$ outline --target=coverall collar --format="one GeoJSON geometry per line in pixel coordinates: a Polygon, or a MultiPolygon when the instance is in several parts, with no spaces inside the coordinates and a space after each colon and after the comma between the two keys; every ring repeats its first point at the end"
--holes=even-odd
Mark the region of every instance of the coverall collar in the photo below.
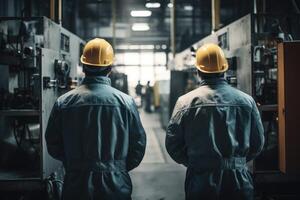
{"type": "Polygon", "coordinates": [[[111,85],[111,81],[109,77],[105,76],[86,76],[83,81],[82,84],[91,84],[96,83],[108,85],[111,85]]]}
{"type": "Polygon", "coordinates": [[[204,79],[200,81],[200,86],[207,85],[212,85],[223,84],[227,84],[227,82],[224,77],[215,77],[217,78],[204,79]]]}

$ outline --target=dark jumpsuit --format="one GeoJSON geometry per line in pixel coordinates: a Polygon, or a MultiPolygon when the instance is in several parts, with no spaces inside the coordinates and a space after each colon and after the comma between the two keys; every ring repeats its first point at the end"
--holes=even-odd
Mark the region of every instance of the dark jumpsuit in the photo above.
{"type": "Polygon", "coordinates": [[[139,165],[144,155],[146,142],[146,136],[139,117],[138,111],[132,98],[110,86],[110,78],[101,76],[88,77],[87,76],[84,80],[82,85],[58,98],[54,106],[50,116],[45,136],[49,154],[55,158],[62,161],[66,172],[63,189],[63,200],[126,200],[131,199],[132,187],[131,180],[128,172],[139,165]]]}
{"type": "Polygon", "coordinates": [[[253,187],[252,178],[248,170],[246,163],[252,160],[261,152],[264,142],[264,131],[260,116],[255,102],[252,97],[232,87],[222,78],[214,78],[201,81],[200,87],[180,97],[177,102],[174,109],[173,114],[167,129],[166,144],[167,150],[172,158],[178,163],[185,165],[187,169],[185,188],[187,200],[198,200],[202,199],[209,200],[222,199],[227,200],[235,200],[253,199],[253,187]]]}

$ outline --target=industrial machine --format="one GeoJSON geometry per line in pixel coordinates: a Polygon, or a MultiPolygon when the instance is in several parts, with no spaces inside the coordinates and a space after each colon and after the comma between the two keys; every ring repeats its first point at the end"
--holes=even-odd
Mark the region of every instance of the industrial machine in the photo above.
{"type": "Polygon", "coordinates": [[[109,76],[111,80],[111,86],[127,94],[129,93],[128,88],[128,84],[127,75],[124,73],[119,72],[115,69],[113,67],[111,74],[109,76]]]}
{"type": "Polygon", "coordinates": [[[50,113],[53,105],[57,97],[75,87],[77,83],[77,69],[80,65],[79,59],[85,42],[78,37],[52,21],[45,17],[35,17],[33,18],[0,18],[0,198],[5,200],[5,194],[16,191],[24,192],[33,190],[40,191],[47,191],[49,194],[49,198],[54,195],[55,187],[60,188],[63,175],[62,164],[48,155],[44,135],[50,113]]]}
{"type": "Polygon", "coordinates": [[[168,80],[157,80],[159,81],[155,81],[153,88],[153,101],[155,109],[159,111],[160,117],[161,127],[165,129],[166,129],[169,122],[169,109],[170,85],[170,81],[168,80]]]}
{"type": "MultiPolygon", "coordinates": [[[[257,194],[262,196],[275,195],[279,197],[289,195],[296,199],[300,197],[300,161],[299,157],[300,147],[300,143],[299,128],[296,126],[300,111],[296,104],[300,99],[299,94],[296,94],[297,89],[297,75],[299,78],[299,68],[296,66],[298,62],[297,55],[299,51],[300,42],[292,41],[292,36],[283,31],[278,20],[281,16],[268,16],[249,14],[209,35],[182,52],[177,54],[174,59],[168,64],[171,71],[171,94],[170,110],[172,111],[176,101],[179,96],[185,93],[184,89],[187,85],[188,80],[195,76],[194,64],[195,58],[195,49],[206,43],[216,43],[223,49],[229,62],[229,69],[226,73],[226,78],[229,84],[239,89],[252,96],[256,101],[260,111],[265,131],[265,136],[266,140],[262,154],[249,166],[253,172],[256,189],[257,194]]],[[[195,87],[198,83],[195,81],[195,87]]]]}

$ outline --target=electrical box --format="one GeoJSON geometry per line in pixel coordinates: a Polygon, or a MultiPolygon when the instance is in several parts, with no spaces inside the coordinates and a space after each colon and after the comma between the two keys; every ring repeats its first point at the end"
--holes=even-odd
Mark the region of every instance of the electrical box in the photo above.
{"type": "Polygon", "coordinates": [[[284,42],[278,44],[278,116],[279,124],[278,122],[279,134],[279,167],[281,172],[288,173],[295,173],[300,171],[300,161],[299,157],[300,147],[300,128],[299,124],[300,114],[300,109],[299,104],[300,100],[299,87],[299,77],[300,73],[299,62],[300,42],[284,42]]]}
{"type": "Polygon", "coordinates": [[[46,182],[53,178],[57,180],[63,179],[63,173],[62,163],[52,158],[47,151],[45,137],[45,133],[49,118],[53,105],[58,97],[63,94],[76,87],[78,82],[80,65],[79,59],[85,42],[80,38],[49,19],[45,17],[38,17],[25,19],[14,17],[10,18],[0,17],[0,199],[2,199],[1,192],[14,191],[27,191],[33,188],[45,189],[46,182]]]}

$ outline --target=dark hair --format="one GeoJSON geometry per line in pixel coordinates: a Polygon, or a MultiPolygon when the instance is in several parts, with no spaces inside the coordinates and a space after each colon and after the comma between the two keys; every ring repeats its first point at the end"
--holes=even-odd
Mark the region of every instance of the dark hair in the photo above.
{"type": "Polygon", "coordinates": [[[83,71],[86,75],[87,76],[106,76],[111,72],[112,68],[112,66],[102,67],[98,67],[86,65],[84,63],[83,67],[83,71]]]}
{"type": "Polygon", "coordinates": [[[199,70],[198,71],[198,75],[203,79],[208,79],[219,78],[224,77],[224,73],[204,73],[199,70]]]}

